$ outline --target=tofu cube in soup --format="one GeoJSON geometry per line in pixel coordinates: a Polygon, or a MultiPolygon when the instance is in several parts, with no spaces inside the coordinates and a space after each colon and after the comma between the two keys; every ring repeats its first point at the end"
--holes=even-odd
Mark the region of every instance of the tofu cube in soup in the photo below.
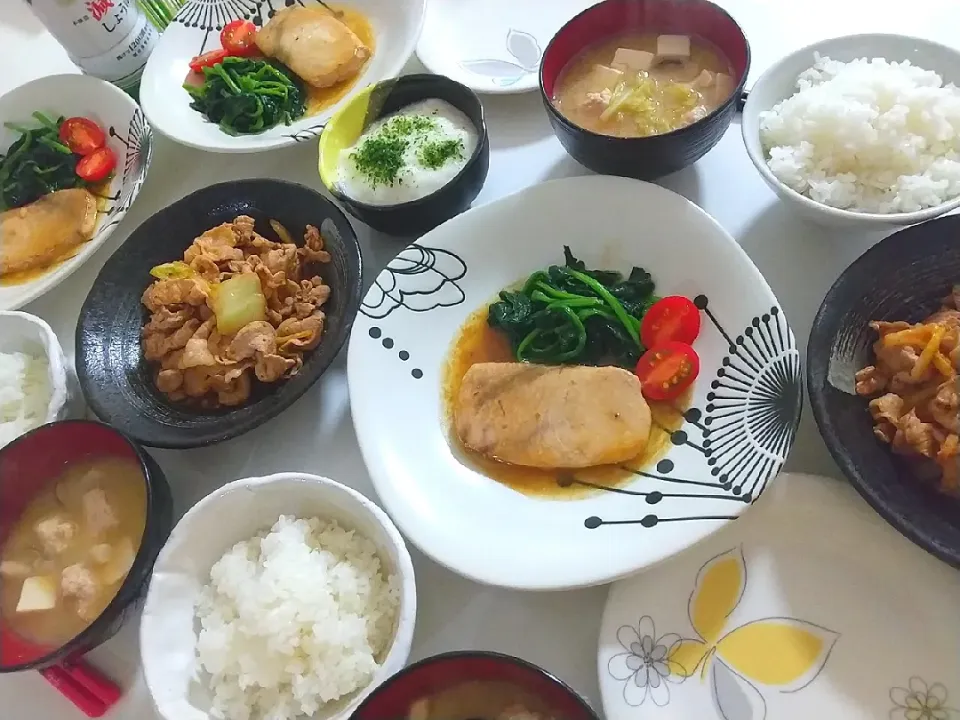
{"type": "Polygon", "coordinates": [[[17,613],[46,611],[54,609],[57,604],[58,593],[55,579],[48,576],[35,576],[27,579],[23,583],[19,600],[16,609],[17,613]]]}
{"type": "Polygon", "coordinates": [[[692,84],[695,88],[703,90],[714,86],[716,81],[716,75],[707,69],[703,69],[692,84]]]}
{"type": "Polygon", "coordinates": [[[656,56],[658,61],[680,61],[689,59],[691,54],[691,48],[690,37],[685,35],[660,35],[657,39],[657,51],[656,56]]]}
{"type": "Polygon", "coordinates": [[[649,70],[653,65],[656,58],[654,54],[650,52],[628,48],[621,47],[616,50],[614,57],[611,63],[612,69],[625,72],[637,72],[649,70]]]}
{"type": "Polygon", "coordinates": [[[717,104],[721,104],[727,100],[733,92],[735,88],[734,80],[731,76],[724,73],[717,73],[713,89],[714,99],[717,104]]]}

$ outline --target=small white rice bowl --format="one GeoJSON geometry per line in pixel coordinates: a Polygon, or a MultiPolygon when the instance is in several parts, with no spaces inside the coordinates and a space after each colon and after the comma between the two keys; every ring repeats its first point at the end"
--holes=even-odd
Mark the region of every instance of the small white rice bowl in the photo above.
{"type": "Polygon", "coordinates": [[[63,350],[52,328],[42,318],[20,311],[0,311],[0,406],[0,448],[40,425],[82,415],[82,403],[76,379],[66,360],[63,350]]]}
{"type": "Polygon", "coordinates": [[[346,717],[375,686],[403,667],[409,654],[416,609],[413,568],[401,536],[386,515],[362,495],[330,480],[305,474],[286,473],[231,483],[198,503],[177,525],[156,564],[141,623],[141,651],[145,677],[159,714],[167,720],[289,720],[305,717],[328,719],[346,717]]]}
{"type": "Polygon", "coordinates": [[[838,208],[877,213],[911,212],[938,205],[960,194],[960,89],[944,82],[938,73],[912,65],[909,61],[889,62],[882,58],[858,58],[846,64],[815,53],[815,64],[797,78],[798,92],[760,115],[760,138],[768,156],[768,166],[779,180],[814,200],[838,208]]]}
{"type": "Polygon", "coordinates": [[[870,227],[914,223],[935,217],[960,205],[960,88],[960,52],[928,41],[896,35],[856,35],[820,42],[787,56],[764,73],[749,92],[742,119],[742,132],[749,156],[769,186],[794,207],[815,219],[829,224],[870,227]]]}

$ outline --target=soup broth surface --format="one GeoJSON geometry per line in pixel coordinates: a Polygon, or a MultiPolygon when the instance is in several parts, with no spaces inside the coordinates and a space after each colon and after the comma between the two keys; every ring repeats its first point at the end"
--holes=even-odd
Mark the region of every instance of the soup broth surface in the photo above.
{"type": "Polygon", "coordinates": [[[621,137],[641,137],[675,131],[709,115],[729,98],[735,87],[734,74],[729,60],[715,47],[704,39],[693,36],[663,35],[635,32],[615,36],[585,48],[564,67],[556,82],[552,100],[559,112],[576,125],[596,133],[621,137]]]}
{"type": "Polygon", "coordinates": [[[503,681],[473,680],[459,683],[413,702],[407,720],[553,720],[549,710],[540,698],[515,684],[503,681]]]}
{"type": "Polygon", "coordinates": [[[0,546],[0,615],[7,627],[25,640],[44,646],[60,647],[91,625],[116,596],[131,567],[142,540],[146,516],[146,489],[141,468],[135,460],[124,458],[94,458],[71,465],[32,500],[0,546]]]}

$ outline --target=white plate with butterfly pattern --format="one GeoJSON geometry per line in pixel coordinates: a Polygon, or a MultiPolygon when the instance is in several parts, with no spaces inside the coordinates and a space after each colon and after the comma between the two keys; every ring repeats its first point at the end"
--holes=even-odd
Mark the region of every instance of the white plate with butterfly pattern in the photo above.
{"type": "Polygon", "coordinates": [[[366,85],[397,76],[414,52],[423,23],[426,0],[337,0],[329,4],[335,8],[342,6],[357,10],[369,21],[374,37],[374,53],[346,94],[334,104],[315,114],[305,116],[288,126],[280,125],[258,134],[230,135],[190,107],[191,98],[182,87],[189,72],[189,60],[203,52],[220,48],[219,32],[226,23],[239,18],[249,19],[261,28],[281,7],[295,5],[316,5],[318,0],[187,0],[173,21],[163,33],[144,70],[140,90],[140,98],[145,113],[155,129],[179,143],[205,151],[228,153],[252,153],[315,140],[327,122],[349,97],[366,85]]]}
{"type": "Polygon", "coordinates": [[[78,248],[75,254],[46,271],[30,275],[24,282],[0,284],[0,310],[13,310],[21,307],[51,290],[71,275],[103,245],[123,219],[136,199],[145,180],[152,156],[152,133],[141,109],[126,93],[109,83],[88,75],[65,74],[42,77],[20,86],[0,97],[0,154],[6,153],[10,145],[21,136],[4,124],[9,123],[30,128],[40,126],[30,114],[37,110],[51,118],[81,116],[92,119],[102,127],[107,135],[106,142],[117,158],[117,167],[105,191],[97,191],[101,210],[93,237],[78,248]]]}
{"type": "Polygon", "coordinates": [[[845,483],[817,476],[783,474],[748,516],[675,560],[612,586],[602,621],[598,659],[599,682],[607,720],[807,720],[817,718],[852,720],[957,720],[960,716],[960,619],[956,610],[960,589],[960,574],[907,541],[888,525],[845,483]]]}
{"type": "Polygon", "coordinates": [[[480,582],[523,589],[558,589],[603,583],[627,575],[687,548],[742,514],[776,476],[793,442],[801,408],[800,360],[794,337],[769,286],[736,242],[707,214],[683,197],[655,185],[617,177],[593,176],[551,181],[462,214],[429,233],[400,253],[377,278],[362,304],[349,344],[348,371],[352,413],[362,453],[384,506],[408,538],[439,563],[480,582]],[[665,438],[666,456],[621,479],[614,492],[568,476],[547,497],[522,494],[478,471],[449,440],[441,385],[451,345],[468,318],[533,271],[562,263],[565,243],[588,267],[629,271],[634,264],[648,269],[657,284],[657,293],[687,295],[703,309],[703,328],[695,343],[702,369],[682,425],[665,438]]]}
{"type": "Polygon", "coordinates": [[[595,0],[445,0],[429,0],[424,27],[417,49],[417,56],[431,72],[448,76],[466,85],[479,93],[521,93],[537,89],[540,63],[547,44],[562,26],[581,11],[594,4],[595,0]]]}

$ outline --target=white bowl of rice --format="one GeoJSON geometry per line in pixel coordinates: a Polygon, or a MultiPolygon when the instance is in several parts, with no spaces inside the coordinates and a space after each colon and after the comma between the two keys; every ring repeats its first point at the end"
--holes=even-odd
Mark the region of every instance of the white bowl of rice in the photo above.
{"type": "Polygon", "coordinates": [[[62,348],[52,328],[39,317],[19,311],[0,311],[0,448],[43,424],[65,419],[76,414],[79,395],[76,381],[68,367],[62,348]]]}
{"type": "Polygon", "coordinates": [[[182,517],[157,560],[141,622],[141,655],[146,682],[159,715],[166,720],[292,720],[306,717],[325,720],[346,718],[374,688],[407,664],[417,612],[414,570],[402,537],[385,513],[361,494],[328,478],[301,473],[284,473],[235,481],[209,495],[182,517]]]}
{"type": "Polygon", "coordinates": [[[914,224],[942,215],[960,206],[960,88],[960,51],[929,41],[900,35],[866,34],[831,39],[811,45],[788,56],[767,70],[751,88],[742,115],[742,134],[750,158],[768,185],[793,208],[821,224],[882,230],[887,227],[914,224]]]}

